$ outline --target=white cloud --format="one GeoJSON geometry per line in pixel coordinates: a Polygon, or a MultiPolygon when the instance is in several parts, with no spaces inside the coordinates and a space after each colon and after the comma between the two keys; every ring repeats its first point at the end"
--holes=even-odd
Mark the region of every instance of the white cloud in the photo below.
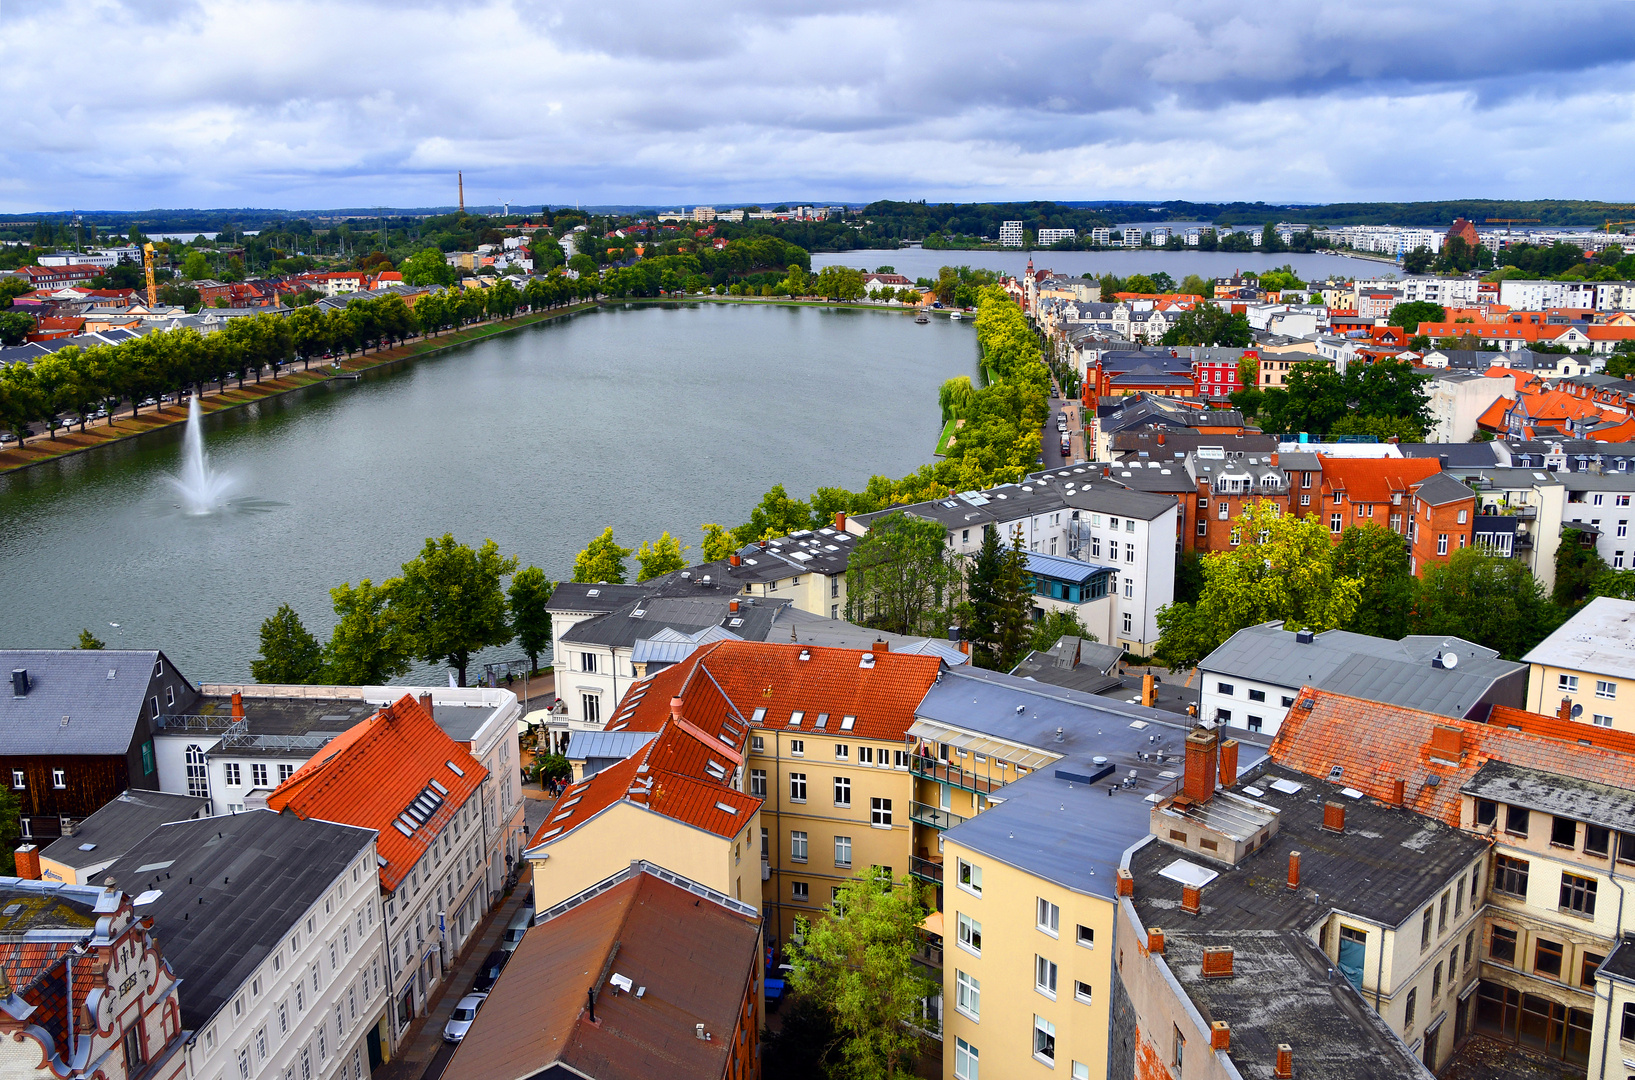
{"type": "Polygon", "coordinates": [[[455,170],[465,171],[468,202],[685,202],[778,198],[1236,198],[1309,201],[1480,196],[1618,198],[1635,141],[1635,67],[1621,46],[1635,36],[1635,4],[1588,0],[1567,21],[1550,5],[1384,2],[1362,6],[1271,2],[1245,10],[1157,0],[1146,4],[952,1],[927,10],[835,0],[821,7],[778,0],[685,6],[654,0],[594,4],[533,0],[351,2],[69,0],[59,5],[0,6],[0,88],[15,105],[0,151],[0,210],[247,205],[305,207],[449,204],[455,170]]]}

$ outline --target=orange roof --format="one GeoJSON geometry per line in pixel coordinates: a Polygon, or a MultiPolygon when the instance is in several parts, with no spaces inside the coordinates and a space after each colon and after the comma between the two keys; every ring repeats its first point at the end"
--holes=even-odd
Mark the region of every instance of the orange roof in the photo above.
{"type": "Polygon", "coordinates": [[[276,811],[376,830],[382,887],[393,892],[458,808],[476,791],[487,774],[464,744],[450,738],[412,696],[407,696],[340,734],[268,796],[268,806],[276,811]]]}
{"type": "Polygon", "coordinates": [[[1440,459],[1434,458],[1392,458],[1370,459],[1320,456],[1323,482],[1330,490],[1343,491],[1351,503],[1389,503],[1394,493],[1407,494],[1411,486],[1441,471],[1440,459]]]}
{"type": "Polygon", "coordinates": [[[1556,775],[1628,789],[1635,788],[1635,737],[1537,714],[1517,724],[1518,710],[1496,708],[1486,724],[1356,698],[1306,687],[1296,701],[1312,700],[1311,709],[1291,708],[1270,748],[1270,756],[1281,765],[1315,776],[1328,776],[1339,766],[1341,782],[1373,798],[1390,802],[1394,780],[1404,780],[1407,807],[1459,827],[1462,788],[1488,760],[1495,760],[1556,775]]]}
{"type": "Polygon", "coordinates": [[[1516,389],[1523,392],[1531,385],[1540,381],[1535,374],[1528,372],[1501,366],[1491,366],[1483,373],[1486,377],[1497,378],[1512,378],[1516,389]]]}
{"type": "Polygon", "coordinates": [[[1506,429],[1508,425],[1507,414],[1513,402],[1511,398],[1499,397],[1492,402],[1477,419],[1476,423],[1479,428],[1498,430],[1506,429]]]}

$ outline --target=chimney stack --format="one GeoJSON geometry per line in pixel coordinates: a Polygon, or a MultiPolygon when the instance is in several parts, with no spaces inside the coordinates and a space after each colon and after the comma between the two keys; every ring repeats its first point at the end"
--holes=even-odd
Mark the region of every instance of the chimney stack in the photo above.
{"type": "Polygon", "coordinates": [[[1159,928],[1148,928],[1148,953],[1159,954],[1164,953],[1165,940],[1164,931],[1159,928]]]}
{"type": "Polygon", "coordinates": [[[1197,726],[1186,737],[1186,751],[1182,793],[1198,803],[1207,802],[1213,794],[1218,774],[1218,734],[1214,731],[1197,726]]]}
{"type": "Polygon", "coordinates": [[[740,601],[736,599],[729,600],[729,613],[735,614],[739,612],[740,606],[740,601]]]}
{"type": "Polygon", "coordinates": [[[737,567],[741,565],[742,561],[741,556],[736,553],[729,554],[729,565],[733,567],[737,567]]]}
{"type": "Polygon", "coordinates": [[[1133,874],[1126,868],[1121,868],[1117,870],[1116,881],[1116,895],[1120,897],[1133,897],[1134,892],[1133,883],[1133,874]]]}
{"type": "Polygon", "coordinates": [[[242,693],[235,690],[231,696],[231,714],[234,722],[238,722],[245,719],[245,712],[243,704],[243,697],[242,693]]]}
{"type": "Polygon", "coordinates": [[[1292,850],[1289,855],[1288,876],[1288,889],[1297,890],[1300,885],[1300,872],[1301,852],[1292,850]]]}
{"type": "Polygon", "coordinates": [[[1563,721],[1572,721],[1571,711],[1573,703],[1569,697],[1563,697],[1558,710],[1558,718],[1563,721]]]}
{"type": "Polygon", "coordinates": [[[1285,1043],[1277,1046],[1276,1064],[1274,1070],[1274,1080],[1293,1080],[1292,1047],[1285,1043]]]}
{"type": "Polygon", "coordinates": [[[1146,707],[1153,707],[1155,699],[1155,679],[1150,671],[1142,676],[1142,689],[1141,702],[1146,707]]]}
{"type": "Polygon", "coordinates": [[[37,846],[31,843],[21,845],[15,849],[14,855],[16,874],[18,878],[33,880],[41,880],[41,872],[39,850],[37,846]]]}
{"type": "Polygon", "coordinates": [[[1401,808],[1405,803],[1405,780],[1401,779],[1393,780],[1391,799],[1391,805],[1401,808]]]}
{"type": "Polygon", "coordinates": [[[1183,885],[1182,889],[1181,910],[1186,913],[1196,915],[1200,913],[1201,907],[1201,892],[1199,887],[1191,885],[1183,885]]]}
{"type": "Polygon", "coordinates": [[[670,712],[672,717],[678,719],[682,718],[683,699],[679,696],[673,696],[670,701],[670,712]]]}
{"type": "Polygon", "coordinates": [[[882,653],[889,652],[890,644],[882,638],[877,638],[872,647],[872,651],[876,653],[882,653]]]}
{"type": "Polygon", "coordinates": [[[433,707],[433,699],[432,695],[429,691],[420,695],[418,700],[421,707],[428,716],[434,716],[433,707]]]}
{"type": "Polygon", "coordinates": [[[847,514],[843,511],[836,511],[834,517],[834,526],[836,530],[842,532],[846,531],[847,514]]]}
{"type": "Polygon", "coordinates": [[[1211,1026],[1211,1049],[1216,1051],[1229,1052],[1231,1047],[1230,1026],[1224,1021],[1214,1021],[1211,1026]]]}
{"type": "Polygon", "coordinates": [[[1235,784],[1237,775],[1239,745],[1236,739],[1227,738],[1220,743],[1219,754],[1220,787],[1229,788],[1235,784]]]}
{"type": "Polygon", "coordinates": [[[1233,973],[1234,950],[1229,946],[1209,946],[1202,949],[1201,975],[1205,978],[1231,978],[1233,973]]]}
{"type": "Polygon", "coordinates": [[[1326,831],[1341,833],[1345,832],[1345,822],[1346,810],[1343,804],[1331,801],[1324,804],[1322,828],[1326,831]]]}
{"type": "Polygon", "coordinates": [[[1458,727],[1439,723],[1432,728],[1430,750],[1432,756],[1457,762],[1461,757],[1463,749],[1463,731],[1458,727]]]}

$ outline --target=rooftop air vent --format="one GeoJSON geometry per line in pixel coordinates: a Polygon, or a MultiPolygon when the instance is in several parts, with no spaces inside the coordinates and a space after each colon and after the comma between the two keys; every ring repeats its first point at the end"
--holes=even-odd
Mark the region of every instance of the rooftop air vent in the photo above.
{"type": "Polygon", "coordinates": [[[13,695],[19,698],[28,696],[31,682],[26,668],[13,669],[12,675],[13,695]]]}
{"type": "Polygon", "coordinates": [[[1311,644],[1314,640],[1314,635],[1312,631],[1308,630],[1300,630],[1295,635],[1297,643],[1302,644],[1311,644]]]}

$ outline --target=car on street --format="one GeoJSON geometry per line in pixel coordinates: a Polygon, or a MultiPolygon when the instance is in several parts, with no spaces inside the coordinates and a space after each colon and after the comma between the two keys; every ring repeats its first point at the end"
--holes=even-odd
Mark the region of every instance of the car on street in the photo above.
{"type": "Polygon", "coordinates": [[[457,1003],[443,1031],[443,1037],[446,1042],[457,1043],[461,1041],[469,1030],[482,1004],[488,995],[484,993],[473,993],[465,996],[457,1003]]]}
{"type": "Polygon", "coordinates": [[[509,922],[501,940],[500,948],[507,953],[514,951],[532,922],[534,915],[534,909],[529,905],[518,911],[509,922]]]}
{"type": "Polygon", "coordinates": [[[472,988],[473,993],[486,993],[491,990],[512,954],[504,949],[495,949],[484,960],[472,988]]]}

